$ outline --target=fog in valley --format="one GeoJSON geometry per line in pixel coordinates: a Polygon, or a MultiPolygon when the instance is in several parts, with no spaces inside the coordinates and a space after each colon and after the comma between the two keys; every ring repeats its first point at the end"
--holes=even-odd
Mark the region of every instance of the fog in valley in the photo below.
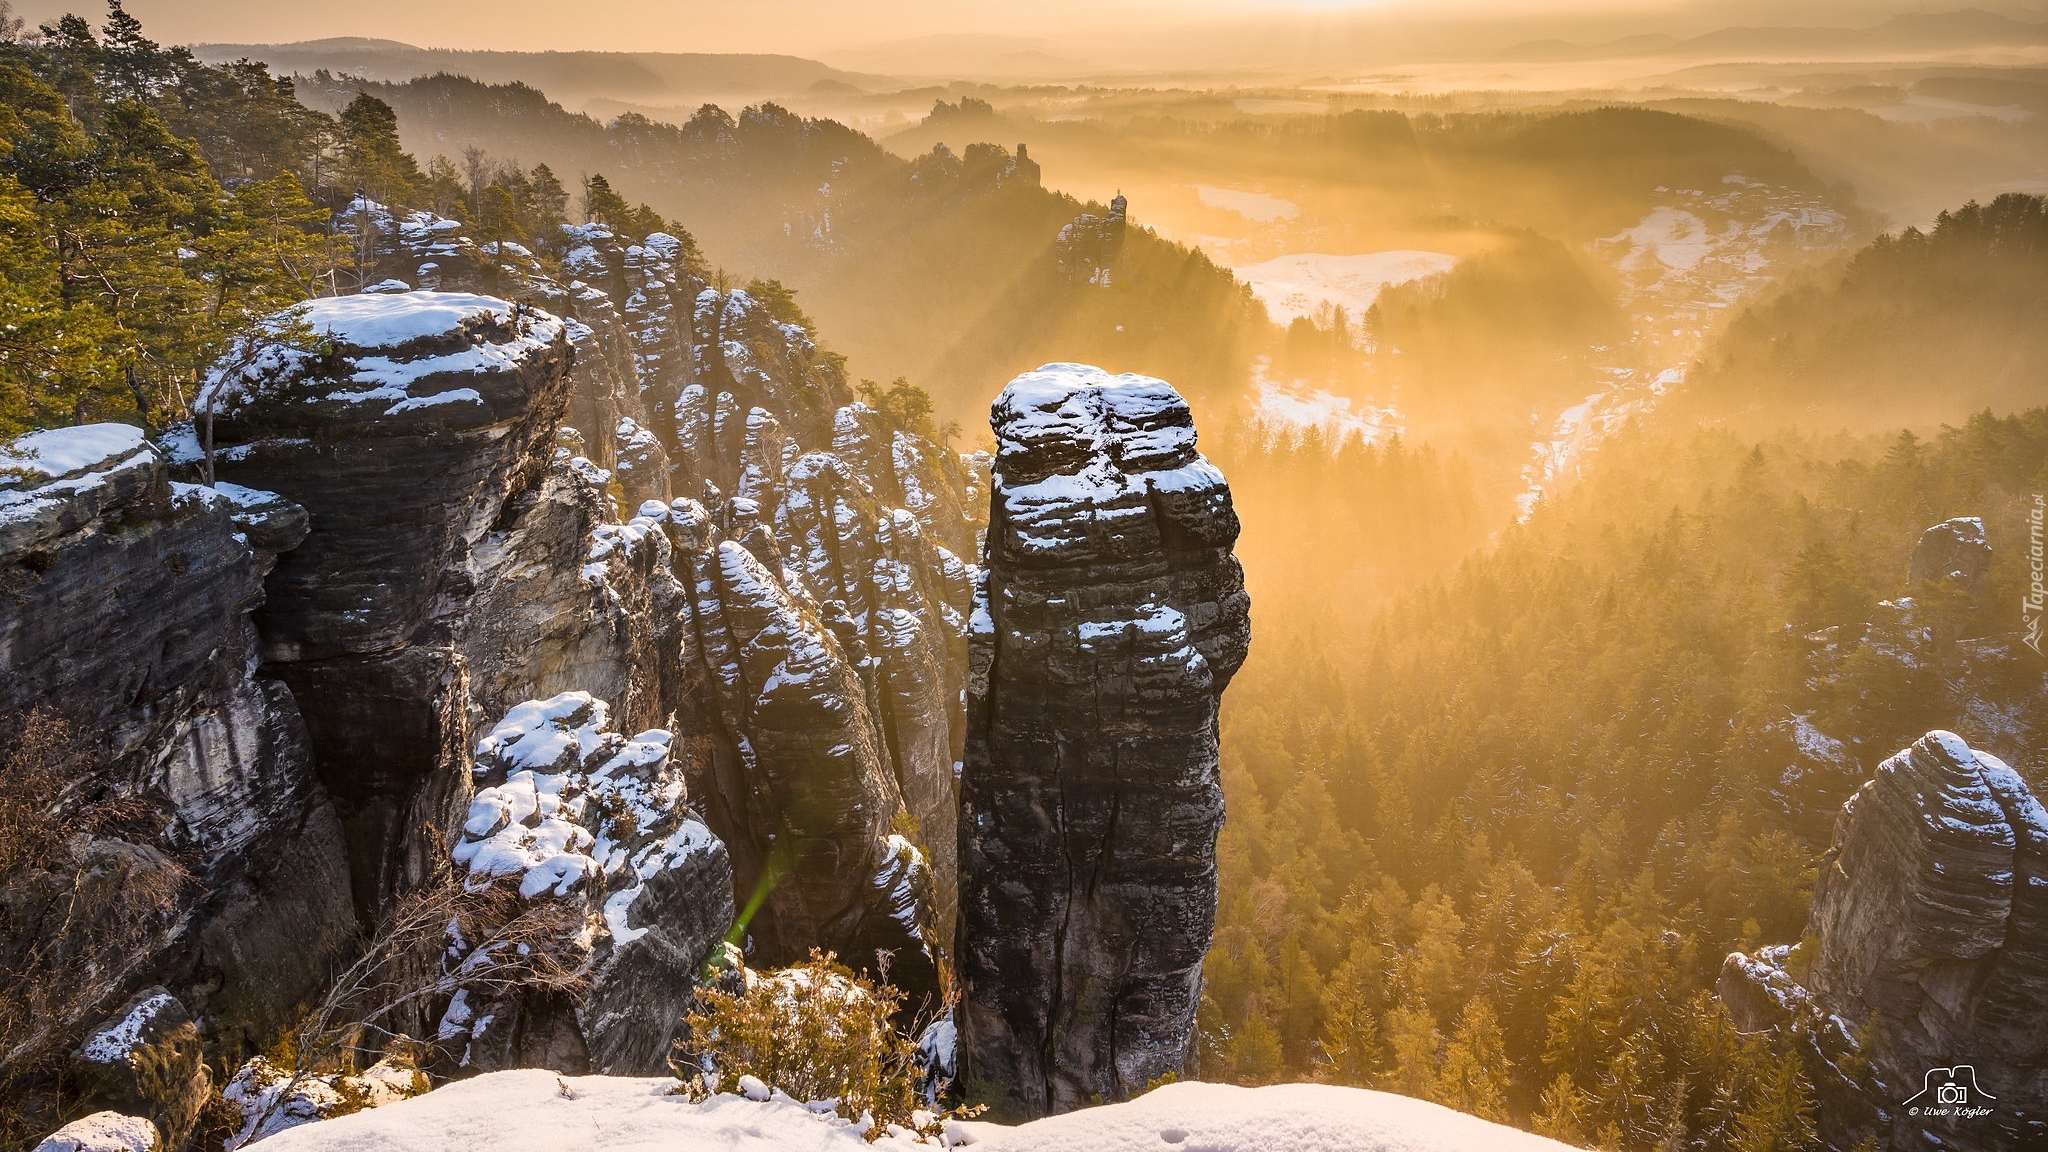
{"type": "MultiPolygon", "coordinates": [[[[1590,1148],[1796,1149],[1826,1147],[1852,1089],[1824,1079],[1812,1033],[1741,1026],[1716,995],[1729,953],[1763,957],[1798,980],[1816,963],[1808,912],[1842,804],[1890,756],[1937,728],[2001,758],[2037,793],[2048,783],[2048,695],[2030,555],[2048,456],[2048,9],[1832,2],[1551,5],[1266,3],[608,5],[586,13],[516,0],[315,9],[196,0],[129,3],[157,43],[190,45],[196,66],[261,60],[321,122],[258,148],[221,145],[226,117],[164,105],[224,188],[296,171],[315,211],[366,200],[436,215],[479,244],[515,245],[570,284],[548,231],[594,218],[630,240],[665,231],[710,289],[744,292],[806,335],[850,388],[907,430],[965,453],[995,450],[989,404],[1013,376],[1061,360],[1166,379],[1189,400],[1203,454],[1229,478],[1255,640],[1221,707],[1220,899],[1195,1039],[1202,1079],[1257,1084],[1310,1079],[1404,1093],[1590,1148]],[[1980,570],[1914,570],[1925,531],[1975,517],[1990,551],[1980,570]],[[388,129],[364,128],[365,96],[396,115],[388,129]],[[349,134],[396,130],[382,153],[349,134]]],[[[0,431],[97,418],[162,427],[191,417],[198,362],[170,350],[63,392],[0,391],[0,431]]],[[[364,276],[347,254],[320,258],[330,288],[364,276]]],[[[17,0],[30,29],[63,7],[17,0]]]]}

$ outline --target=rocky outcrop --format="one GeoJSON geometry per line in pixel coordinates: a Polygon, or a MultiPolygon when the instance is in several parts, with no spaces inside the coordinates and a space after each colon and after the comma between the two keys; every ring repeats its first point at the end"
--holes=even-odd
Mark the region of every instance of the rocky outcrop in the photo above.
{"type": "Polygon", "coordinates": [[[521,700],[576,688],[597,694],[634,725],[672,726],[696,752],[685,759],[708,820],[732,850],[740,899],[764,892],[763,912],[750,924],[761,964],[799,961],[816,945],[863,965],[878,947],[897,954],[892,973],[915,986],[935,976],[922,942],[950,937],[956,798],[972,567],[959,557],[977,554],[987,488],[968,459],[856,402],[836,358],[818,347],[786,296],[711,290],[696,273],[688,242],[657,232],[636,244],[600,224],[569,225],[540,243],[560,264],[559,280],[517,246],[479,247],[421,213],[396,221],[373,206],[365,217],[382,275],[449,286],[486,283],[564,315],[576,353],[568,415],[574,448],[474,551],[472,611],[456,628],[483,716],[521,700]],[[811,636],[851,673],[798,707],[772,673],[789,638],[808,645],[811,636]],[[746,620],[779,594],[791,604],[792,631],[772,631],[741,661],[727,619],[746,620]],[[572,585],[555,555],[579,531],[591,539],[582,588],[572,585]],[[720,579],[719,545],[738,542],[760,567],[737,582],[720,579]],[[801,857],[820,870],[817,893],[774,878],[781,859],[801,857]],[[872,749],[850,761],[813,755],[788,733],[837,733],[819,748],[872,749]],[[769,685],[783,692],[778,708],[757,707],[769,685]],[[508,649],[502,640],[521,631],[539,641],[508,649]],[[660,523],[664,541],[634,525],[660,523]]]}
{"type": "Polygon", "coordinates": [[[1909,589],[1925,584],[1953,580],[1960,589],[1973,598],[1982,592],[1991,564],[1992,550],[1987,540],[1983,519],[1975,517],[1957,517],[1928,528],[1916,544],[1908,567],[1907,584],[1909,589]]]}
{"type": "Polygon", "coordinates": [[[892,978],[916,1000],[937,992],[932,929],[932,880],[926,856],[898,828],[907,810],[870,697],[847,643],[857,638],[854,621],[828,620],[795,573],[786,568],[749,500],[729,501],[722,531],[700,504],[681,502],[669,522],[676,535],[679,571],[687,572],[692,591],[688,679],[695,711],[687,730],[706,734],[698,771],[708,819],[729,840],[744,897],[760,896],[747,950],[762,966],[795,962],[813,947],[830,946],[862,966],[879,950],[892,953],[892,978]]]}
{"type": "Polygon", "coordinates": [[[497,718],[520,702],[583,690],[606,702],[620,725],[640,729],[667,725],[682,691],[679,681],[686,592],[672,571],[671,551],[660,524],[668,509],[660,503],[645,504],[642,515],[621,524],[608,491],[611,475],[588,460],[558,454],[541,485],[516,499],[501,516],[502,528],[486,534],[471,551],[468,579],[475,588],[464,613],[448,621],[450,642],[469,666],[472,714],[497,718]]]}
{"type": "Polygon", "coordinates": [[[1230,553],[1239,529],[1224,477],[1197,452],[1189,407],[1167,383],[1058,363],[1012,380],[992,408],[997,443],[985,583],[976,608],[960,822],[959,1053],[963,1081],[1002,1093],[1011,1108],[1033,1116],[1131,1096],[1162,1075],[1190,1070],[1202,962],[1217,910],[1214,842],[1224,814],[1217,758],[1217,703],[1249,647],[1249,614],[1240,565],[1230,553]]]}
{"type": "Polygon", "coordinates": [[[311,995],[355,937],[341,827],[313,769],[306,729],[291,693],[278,681],[253,673],[259,645],[251,619],[276,551],[295,546],[304,533],[304,513],[272,493],[178,484],[138,430],[114,424],[31,433],[0,449],[0,711],[18,725],[32,709],[64,719],[86,738],[38,815],[65,842],[63,849],[8,878],[5,949],[34,948],[33,976],[16,986],[37,1027],[0,1059],[10,1061],[43,1042],[76,1045],[89,1027],[147,984],[160,984],[203,1023],[208,1040],[232,1054],[269,1039],[311,995]],[[93,813],[141,812],[117,833],[93,813]]]}
{"type": "Polygon", "coordinates": [[[266,667],[290,685],[310,728],[320,777],[339,808],[349,841],[353,896],[367,921],[395,894],[423,881],[441,851],[434,832],[457,823],[468,794],[466,753],[471,741],[466,663],[451,643],[447,621],[463,613],[475,588],[471,555],[505,510],[538,484],[553,457],[555,431],[567,402],[568,338],[561,320],[496,299],[459,293],[409,292],[312,300],[253,334],[214,371],[197,404],[202,416],[184,455],[203,455],[210,435],[213,470],[222,479],[281,493],[308,510],[311,532],[271,573],[258,621],[266,667]]]}
{"type": "Polygon", "coordinates": [[[188,1011],[166,990],[158,986],[139,993],[90,1036],[72,1058],[72,1088],[85,1106],[142,1117],[154,1123],[169,1148],[183,1148],[191,1137],[212,1087],[212,1077],[205,1063],[200,1034],[188,1011]]]}
{"type": "MultiPolygon", "coordinates": [[[[360,296],[310,301],[249,334],[211,373],[194,422],[151,448],[125,430],[93,457],[0,480],[0,553],[10,593],[33,610],[6,620],[1,708],[60,701],[83,731],[108,734],[113,766],[98,778],[162,805],[168,844],[91,847],[107,876],[153,861],[197,860],[197,883],[128,970],[94,983],[65,1044],[143,984],[160,983],[189,1009],[212,1058],[239,1059],[279,1029],[401,894],[435,873],[470,803],[475,732],[522,702],[587,691],[625,731],[670,731],[673,763],[735,868],[667,869],[648,886],[672,888],[634,926],[650,944],[621,952],[608,988],[513,1012],[569,1024],[592,1067],[655,1069],[666,1040],[625,1019],[688,992],[695,962],[678,957],[741,897],[764,897],[749,930],[761,964],[797,960],[821,946],[867,968],[885,951],[898,984],[933,993],[950,892],[967,630],[985,487],[973,463],[853,398],[837,359],[818,347],[784,292],[708,291],[687,242],[656,234],[635,245],[594,224],[542,239],[560,279],[518,245],[476,246],[450,222],[362,205],[349,215],[378,280],[360,296]]],[[[553,1059],[521,1038],[489,1060],[553,1059]]],[[[388,1022],[417,1033],[434,1015],[388,1022]]],[[[69,891],[53,872],[45,904],[69,891]]]]}
{"type": "Polygon", "coordinates": [[[1833,1032],[1810,1044],[1819,1089],[1866,1061],[1870,1074],[1842,1094],[1862,1096],[1848,1107],[1821,1109],[1825,1138],[1844,1148],[1874,1134],[1881,1148],[1993,1149],[2034,1146],[2048,1137],[2048,815],[2013,769],[1949,732],[1934,731],[1893,757],[1843,807],[1831,848],[1820,864],[1806,940],[1798,949],[1730,956],[1721,980],[1721,998],[1749,1031],[1830,1020],[1833,1032]],[[1923,1087],[1961,1074],[1968,1064],[1983,1113],[1963,1112],[1923,1087]]]}
{"type": "Polygon", "coordinates": [[[724,846],[686,806],[685,782],[671,759],[672,733],[654,728],[629,739],[610,730],[607,705],[586,693],[567,693],[514,707],[476,748],[477,791],[452,854],[472,890],[498,885],[519,895],[495,922],[458,921],[444,964],[459,987],[437,1030],[456,1067],[471,1072],[526,1066],[623,1075],[662,1073],[700,977],[733,919],[731,864],[724,846]],[[514,921],[532,901],[559,907],[554,932],[542,939],[514,921]],[[581,976],[573,996],[546,979],[551,972],[581,976]],[[529,981],[507,973],[506,965],[540,965],[529,981]]]}
{"type": "Polygon", "coordinates": [[[1099,217],[1091,213],[1082,213],[1061,229],[1054,240],[1054,254],[1058,268],[1068,280],[1106,287],[1111,284],[1112,271],[1123,241],[1127,223],[1127,199],[1120,193],[1113,198],[1107,215],[1099,217]]]}

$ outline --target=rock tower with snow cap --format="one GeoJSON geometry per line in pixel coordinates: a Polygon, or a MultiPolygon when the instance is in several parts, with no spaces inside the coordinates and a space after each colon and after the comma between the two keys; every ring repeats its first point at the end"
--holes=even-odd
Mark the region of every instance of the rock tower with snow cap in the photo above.
{"type": "Polygon", "coordinates": [[[372,922],[387,899],[424,879],[441,849],[431,830],[458,823],[468,792],[468,668],[450,636],[477,589],[472,557],[507,505],[538,485],[553,458],[555,429],[567,404],[571,350],[564,322],[545,312],[484,295],[452,292],[399,292],[311,300],[265,321],[214,367],[194,407],[199,419],[174,454],[193,464],[209,447],[218,478],[281,495],[305,507],[312,531],[271,570],[256,618],[266,670],[288,684],[306,720],[321,781],[338,808],[348,838],[353,899],[364,922],[372,922]]]}
{"type": "Polygon", "coordinates": [[[1216,751],[1219,696],[1247,654],[1250,626],[1241,567],[1231,552],[1240,528],[1223,475],[1197,452],[1191,410],[1169,383],[1076,364],[1052,364],[1012,380],[995,403],[990,420],[998,442],[984,580],[974,614],[960,827],[959,1054],[963,1079],[999,1086],[1014,1111],[1036,1115],[1132,1096],[1165,1073],[1190,1070],[1202,959],[1212,936],[1216,906],[1215,839],[1224,814],[1216,751]]]}
{"type": "Polygon", "coordinates": [[[2048,891],[2048,814],[2017,771],[1951,732],[1935,729],[1888,759],[1841,808],[1830,849],[1820,861],[1804,943],[1729,955],[1717,988],[1738,1028],[1748,1033],[1784,1029],[1802,1051],[1820,1100],[1821,1137],[1832,1147],[1873,1146],[1887,1151],[1936,1147],[1973,1152],[2043,1146],[2048,1137],[2048,891]],[[1961,1064],[1983,1069],[1981,1113],[1916,1107],[1913,1098],[1932,1072],[1962,1074],[1961,1064]]]}

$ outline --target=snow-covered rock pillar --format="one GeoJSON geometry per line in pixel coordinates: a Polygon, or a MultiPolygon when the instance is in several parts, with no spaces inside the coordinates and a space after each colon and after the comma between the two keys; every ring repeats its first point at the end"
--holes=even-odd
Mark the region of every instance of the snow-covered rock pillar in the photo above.
{"type": "Polygon", "coordinates": [[[1170,384],[1074,364],[1052,364],[1013,380],[994,404],[991,421],[998,443],[985,579],[974,621],[960,826],[959,1055],[962,1081],[977,1091],[996,1091],[1012,1110],[1034,1116],[1129,1097],[1163,1074],[1190,1070],[1202,959],[1212,936],[1216,906],[1215,840],[1224,815],[1216,746],[1219,697],[1246,655],[1251,627],[1241,567],[1230,552],[1240,529],[1223,475],[1197,452],[1191,410],[1170,384]]]}

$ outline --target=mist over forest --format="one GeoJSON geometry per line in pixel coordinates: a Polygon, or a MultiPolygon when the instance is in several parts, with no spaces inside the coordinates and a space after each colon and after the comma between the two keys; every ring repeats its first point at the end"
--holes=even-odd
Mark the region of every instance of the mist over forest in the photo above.
{"type": "MultiPolygon", "coordinates": [[[[1227,487],[1252,639],[1214,713],[1222,802],[1213,919],[1187,1040],[1200,1081],[1252,1086],[1313,1082],[1407,1095],[1581,1148],[1755,1151],[1914,1148],[1901,1069],[1931,1052],[2004,1086],[2006,1112],[1939,1130],[1959,1149],[2034,1147],[2048,1108],[2048,828],[2025,825],[2048,783],[2048,663],[2041,655],[2040,513],[2048,470],[2048,27],[2039,11],[1749,13],[1508,18],[1485,39],[1429,24],[1281,56],[1191,25],[1119,60],[1082,38],[908,32],[818,53],[417,48],[397,26],[369,38],[159,43],[144,4],[28,25],[0,7],[0,437],[130,425],[180,471],[170,491],[264,477],[272,447],[216,448],[214,426],[327,447],[330,417],[234,416],[234,381],[358,353],[295,340],[294,304],[450,288],[568,315],[578,371],[649,381],[687,359],[699,394],[579,383],[527,469],[474,532],[421,602],[470,596],[533,508],[575,508],[619,547],[575,559],[601,583],[650,531],[682,557],[686,501],[732,553],[676,597],[710,605],[758,568],[762,636],[827,635],[878,730],[870,781],[883,778],[896,809],[861,834],[925,863],[946,906],[955,850],[904,766],[928,738],[956,803],[966,718],[905,718],[918,675],[968,702],[972,565],[995,564],[1005,463],[1019,456],[997,395],[1040,365],[1081,364],[1168,381],[1227,487]],[[1844,848],[1855,806],[1870,810],[1941,732],[1984,763],[1978,839],[1960,849],[1902,816],[1880,848],[1844,848]],[[872,578],[817,526],[798,480],[829,474],[840,523],[879,524],[872,578]],[[913,585],[934,655],[899,677],[879,605],[913,585]],[[1841,892],[1895,853],[1901,929],[1841,892]],[[532,477],[572,461],[599,479],[574,499],[532,477]],[[1938,920],[1998,899],[1997,930],[1938,920]]],[[[48,788],[83,806],[5,853],[8,892],[87,892],[85,842],[148,844],[176,807],[139,759],[144,721],[71,716],[10,667],[0,833],[52,822],[48,788]]],[[[239,1011],[222,960],[114,963],[85,947],[41,949],[55,903],[0,905],[0,1095],[0,1144],[25,1148],[66,1120],[79,1030],[145,987],[212,987],[220,1020],[239,1011]],[[94,991],[78,1002],[31,991],[65,980],[94,991]]],[[[767,703],[696,744],[642,701],[708,827],[733,846],[739,951],[754,913],[775,966],[804,962],[775,885],[832,871],[788,862],[806,807],[750,847],[742,804],[718,792],[774,740],[767,703]]],[[[340,1085],[376,1062],[358,1034],[318,1068],[295,1015],[194,1025],[214,1093],[176,1137],[193,1148],[267,1136],[246,1061],[292,1066],[340,1085]]],[[[911,934],[943,943],[926,967],[867,959],[880,929],[845,930],[843,979],[898,989],[870,1025],[890,1045],[956,1026],[951,907],[911,934]]],[[[168,887],[108,952],[171,956],[226,871],[189,845],[163,851],[168,887]]],[[[0,508],[6,594],[31,604],[76,516],[0,508]]],[[[322,649],[354,618],[245,650],[296,692],[400,646],[322,649]]],[[[1010,1121],[1016,1087],[962,1076],[944,1102],[1010,1121]]],[[[321,598],[274,576],[259,630],[321,598]]],[[[21,454],[0,456],[0,499],[44,482],[21,454]]],[[[473,644],[441,608],[405,644],[473,644]]],[[[149,678],[120,705],[171,715],[176,688],[149,678]]],[[[468,698],[476,736],[493,730],[517,696],[468,698]]],[[[726,983],[717,1020],[737,1035],[753,985],[726,983]]],[[[715,696],[712,664],[645,691],[715,696]]],[[[408,1035],[450,1034],[452,983],[408,1035]]],[[[605,811],[607,846],[636,834],[625,793],[605,811]]],[[[350,941],[377,892],[355,856],[350,941]]],[[[467,1056],[414,1068],[422,1085],[475,1073],[467,1056]]],[[[379,543],[351,561],[369,572],[411,546],[379,543]]],[[[342,722],[308,714],[314,757],[342,722]]],[[[140,510],[93,531],[139,534],[140,510]]],[[[614,615],[655,611],[613,590],[614,615]]],[[[478,694],[499,669],[471,656],[478,694]]]]}

